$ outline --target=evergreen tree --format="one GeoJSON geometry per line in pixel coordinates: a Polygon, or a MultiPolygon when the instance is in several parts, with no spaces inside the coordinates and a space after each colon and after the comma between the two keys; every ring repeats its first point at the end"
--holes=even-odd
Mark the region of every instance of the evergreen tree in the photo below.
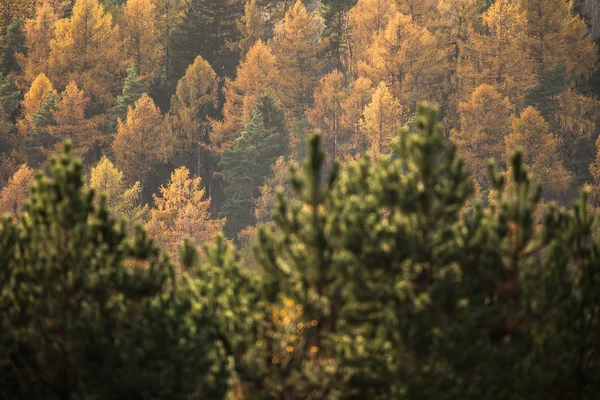
{"type": "Polygon", "coordinates": [[[184,8],[178,28],[173,37],[173,58],[174,78],[177,80],[184,75],[188,66],[192,64],[198,55],[204,58],[214,69],[220,77],[233,76],[239,60],[238,51],[231,46],[239,40],[239,32],[237,28],[237,23],[244,14],[244,0],[227,0],[220,2],[209,0],[186,0],[184,8]]]}
{"type": "Polygon", "coordinates": [[[22,99],[22,94],[15,86],[13,81],[10,76],[4,75],[0,73],[0,105],[8,117],[12,118],[16,118],[16,112],[22,99]]]}
{"type": "Polygon", "coordinates": [[[139,76],[135,65],[132,65],[127,71],[127,77],[126,77],[123,85],[122,94],[117,97],[117,104],[110,111],[113,116],[113,119],[111,123],[111,130],[115,131],[119,118],[123,121],[126,119],[128,110],[129,107],[134,105],[137,100],[147,91],[143,81],[139,76]]]}
{"type": "MultiPolygon", "coordinates": [[[[259,104],[254,112],[252,118],[236,141],[235,146],[232,150],[224,150],[219,165],[222,169],[223,176],[228,185],[224,188],[227,198],[220,212],[220,216],[228,218],[225,227],[225,232],[228,237],[236,237],[237,233],[244,228],[255,223],[254,205],[260,194],[260,187],[271,172],[270,167],[282,153],[282,142],[283,132],[274,130],[272,125],[268,131],[265,127],[265,121],[259,104]]],[[[273,115],[269,113],[267,122],[271,124],[273,115]]]]}
{"type": "Polygon", "coordinates": [[[567,85],[566,74],[566,64],[563,62],[554,65],[548,69],[539,71],[536,76],[536,85],[527,90],[525,101],[525,105],[532,106],[538,110],[544,118],[549,120],[556,111],[559,110],[559,101],[557,97],[567,85]]]}
{"type": "Polygon", "coordinates": [[[349,35],[348,11],[356,4],[357,0],[324,0],[322,3],[324,7],[323,16],[325,23],[325,27],[323,35],[326,39],[328,57],[331,58],[333,67],[340,71],[345,71],[347,68],[349,53],[348,45],[349,35]]]}
{"type": "Polygon", "coordinates": [[[96,206],[94,192],[84,188],[82,163],[71,159],[67,145],[64,152],[50,161],[50,177],[38,173],[25,208],[26,216],[14,224],[9,217],[0,223],[0,310],[3,315],[0,332],[0,391],[2,397],[36,399],[148,397],[164,399],[222,398],[227,387],[224,360],[219,357],[214,326],[206,309],[201,305],[197,287],[188,280],[177,277],[166,256],[139,226],[130,238],[124,232],[124,225],[116,223],[102,199],[96,206]]]}
{"type": "Polygon", "coordinates": [[[19,72],[19,66],[17,62],[16,55],[20,53],[25,54],[27,53],[26,40],[22,27],[21,21],[18,19],[14,19],[8,27],[6,33],[2,39],[0,47],[0,53],[2,57],[1,68],[2,73],[6,75],[19,72]]]}

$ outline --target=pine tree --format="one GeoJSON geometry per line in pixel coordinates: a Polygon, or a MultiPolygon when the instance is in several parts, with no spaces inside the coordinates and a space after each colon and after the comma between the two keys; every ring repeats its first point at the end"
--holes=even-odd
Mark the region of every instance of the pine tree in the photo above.
{"type": "Polygon", "coordinates": [[[116,105],[109,111],[113,116],[113,121],[111,124],[111,128],[115,130],[118,120],[125,120],[129,107],[133,105],[146,91],[146,88],[143,81],[139,76],[135,65],[132,65],[127,71],[127,76],[124,82],[122,92],[117,98],[116,105]]]}
{"type": "Polygon", "coordinates": [[[187,279],[179,279],[163,251],[138,227],[132,236],[126,235],[123,224],[117,224],[102,199],[96,204],[94,192],[85,188],[82,163],[71,159],[68,145],[62,155],[51,160],[49,177],[38,174],[25,206],[25,217],[14,224],[9,217],[0,223],[0,309],[3,315],[0,332],[0,391],[3,397],[37,399],[84,398],[115,398],[126,393],[131,396],[182,399],[192,396],[218,399],[225,395],[227,376],[224,358],[220,357],[215,329],[217,325],[203,306],[196,287],[187,279]],[[198,382],[198,373],[206,379],[198,382]]]}
{"type": "Polygon", "coordinates": [[[13,81],[10,76],[6,75],[7,76],[0,74],[0,105],[3,111],[9,118],[14,119],[20,103],[22,99],[22,94],[16,87],[13,81]]]}
{"type": "Polygon", "coordinates": [[[325,0],[322,2],[324,9],[322,13],[325,25],[323,35],[327,46],[326,50],[327,57],[331,58],[331,65],[339,71],[346,71],[349,63],[349,43],[348,45],[349,34],[348,12],[356,4],[357,0],[325,0]]]}
{"type": "Polygon", "coordinates": [[[544,118],[549,119],[555,112],[559,110],[559,101],[558,96],[563,90],[567,84],[566,77],[566,63],[558,63],[547,69],[539,71],[536,75],[537,84],[528,90],[525,99],[525,105],[532,106],[538,110],[544,118]]]}
{"type": "Polygon", "coordinates": [[[0,49],[0,53],[2,57],[1,64],[1,72],[6,75],[19,73],[19,66],[17,62],[17,54],[27,54],[26,39],[22,27],[21,21],[15,18],[7,28],[6,34],[2,38],[0,49]]]}
{"type": "Polygon", "coordinates": [[[260,194],[260,187],[270,174],[270,168],[282,153],[282,140],[283,132],[275,132],[265,129],[265,120],[258,106],[250,122],[246,126],[244,130],[236,141],[233,149],[224,152],[219,163],[226,184],[225,191],[227,198],[220,212],[220,216],[228,218],[225,227],[225,234],[229,237],[235,238],[240,230],[255,223],[254,205],[260,194]]]}
{"type": "Polygon", "coordinates": [[[215,69],[219,77],[234,76],[236,66],[239,60],[238,52],[230,46],[239,40],[239,32],[237,28],[237,23],[244,14],[244,2],[240,0],[226,0],[222,2],[217,2],[210,0],[186,0],[183,12],[173,39],[173,56],[174,78],[179,79],[199,55],[215,69]]]}

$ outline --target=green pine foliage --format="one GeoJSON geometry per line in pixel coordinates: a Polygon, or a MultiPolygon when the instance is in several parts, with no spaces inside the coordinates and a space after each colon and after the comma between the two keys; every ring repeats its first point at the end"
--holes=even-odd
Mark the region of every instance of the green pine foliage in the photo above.
{"type": "Polygon", "coordinates": [[[119,119],[125,121],[129,107],[134,105],[135,102],[147,91],[143,81],[139,76],[135,65],[132,65],[127,71],[127,76],[125,79],[121,95],[117,97],[117,104],[109,111],[112,114],[111,131],[115,130],[119,119]]]}
{"type": "Polygon", "coordinates": [[[221,216],[226,217],[225,234],[229,237],[235,237],[239,231],[248,226],[255,224],[254,206],[255,200],[260,196],[260,187],[264,181],[271,173],[271,167],[284,150],[283,143],[285,139],[283,120],[281,113],[274,105],[272,98],[267,95],[262,97],[253,113],[252,120],[246,125],[244,130],[236,141],[235,146],[232,150],[225,150],[219,163],[226,184],[225,191],[227,198],[221,210],[221,216]]]}
{"type": "Polygon", "coordinates": [[[240,33],[237,28],[237,22],[242,16],[244,12],[244,0],[225,0],[217,2],[212,0],[189,0],[185,2],[183,12],[178,27],[173,36],[173,65],[175,82],[183,76],[188,66],[193,63],[198,55],[206,60],[220,77],[228,76],[232,78],[239,60],[239,54],[232,44],[239,40],[240,33]]]}
{"type": "Polygon", "coordinates": [[[11,73],[15,73],[19,71],[19,67],[16,60],[16,54],[20,53],[25,54],[27,53],[26,40],[21,21],[19,19],[15,19],[8,25],[6,34],[2,38],[0,47],[1,61],[1,70],[3,74],[7,75],[11,73]]]}
{"type": "Polygon", "coordinates": [[[206,311],[197,300],[199,288],[191,281],[178,278],[165,253],[138,227],[131,237],[126,236],[125,224],[112,219],[103,199],[95,206],[94,192],[85,189],[82,163],[70,158],[70,145],[66,145],[62,155],[51,159],[49,178],[38,173],[25,206],[25,215],[15,223],[6,217],[0,226],[0,312],[3,316],[0,337],[0,392],[3,398],[51,399],[134,398],[189,399],[192,395],[196,398],[222,398],[226,389],[223,359],[218,356],[217,335],[206,311]]]}
{"type": "Polygon", "coordinates": [[[4,114],[13,120],[18,109],[22,98],[22,93],[16,87],[13,81],[9,75],[4,75],[0,73],[0,105],[4,114]]]}
{"type": "Polygon", "coordinates": [[[558,101],[556,97],[560,94],[567,84],[566,77],[566,65],[565,62],[556,64],[548,69],[540,72],[536,75],[536,85],[527,91],[525,102],[525,106],[532,106],[538,110],[547,121],[559,108],[558,101]]]}

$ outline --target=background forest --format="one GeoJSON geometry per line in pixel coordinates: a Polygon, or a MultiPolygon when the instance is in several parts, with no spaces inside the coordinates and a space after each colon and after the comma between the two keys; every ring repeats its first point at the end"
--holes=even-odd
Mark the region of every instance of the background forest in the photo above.
{"type": "Polygon", "coordinates": [[[198,244],[212,241],[223,228],[227,238],[243,246],[253,235],[255,224],[269,220],[277,186],[284,187],[290,163],[302,159],[309,134],[320,130],[329,166],[333,160],[346,164],[366,152],[374,157],[390,153],[390,141],[399,135],[401,125],[413,126],[417,101],[425,100],[438,106],[448,141],[455,143],[477,183],[477,195],[487,202],[494,194],[486,178],[485,159],[492,158],[505,169],[511,150],[521,145],[534,178],[544,183],[544,199],[569,204],[583,184],[592,188],[592,206],[600,205],[600,161],[596,145],[600,115],[600,77],[597,49],[591,34],[598,9],[592,5],[559,0],[330,0],[315,1],[246,0],[3,0],[0,4],[1,64],[0,89],[0,210],[18,214],[35,169],[47,167],[47,156],[57,152],[65,138],[73,140],[73,153],[83,159],[89,186],[105,193],[111,208],[120,216],[145,224],[152,235],[174,252],[182,237],[189,236],[198,244]]]}

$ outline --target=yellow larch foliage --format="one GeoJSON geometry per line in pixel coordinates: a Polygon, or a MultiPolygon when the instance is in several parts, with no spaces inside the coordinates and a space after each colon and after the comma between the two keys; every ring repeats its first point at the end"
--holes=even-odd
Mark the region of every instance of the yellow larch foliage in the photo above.
{"type": "Polygon", "coordinates": [[[281,155],[271,167],[273,174],[270,178],[265,179],[264,185],[260,187],[260,195],[256,200],[254,206],[256,219],[258,223],[265,223],[271,220],[271,215],[276,203],[276,191],[280,190],[289,192],[288,182],[289,176],[289,162],[281,155]]]}
{"type": "Polygon", "coordinates": [[[488,158],[493,158],[503,167],[505,148],[504,139],[510,132],[509,119],[512,113],[510,102],[493,87],[485,84],[473,91],[469,100],[459,104],[459,110],[461,126],[460,130],[453,130],[450,134],[451,141],[455,143],[459,152],[464,159],[466,165],[471,171],[478,184],[483,188],[489,187],[485,162],[488,158]]]}
{"type": "Polygon", "coordinates": [[[415,108],[417,101],[426,100],[434,102],[438,88],[439,77],[442,73],[443,53],[438,50],[438,44],[433,35],[425,28],[417,25],[410,17],[398,12],[389,22],[385,30],[379,32],[375,37],[371,46],[367,51],[368,55],[367,61],[359,68],[364,76],[368,76],[373,82],[385,82],[396,97],[410,108],[415,108]]]}
{"type": "Polygon", "coordinates": [[[372,82],[369,78],[361,77],[352,82],[347,96],[342,105],[343,113],[341,123],[342,126],[349,136],[348,140],[345,146],[349,149],[344,152],[346,156],[345,160],[349,160],[353,157],[362,153],[368,148],[367,141],[360,128],[360,121],[362,120],[365,107],[371,102],[374,88],[372,82]]]}
{"type": "Polygon", "coordinates": [[[237,44],[240,50],[240,54],[243,56],[251,49],[254,44],[263,39],[265,35],[265,22],[262,17],[260,8],[258,4],[257,0],[248,0],[245,5],[244,10],[244,15],[238,23],[238,29],[242,35],[242,39],[237,44]]]}
{"type": "MultiPolygon", "coordinates": [[[[187,159],[195,159],[197,165],[195,173],[199,174],[201,169],[201,154],[204,148],[209,147],[209,138],[210,122],[207,117],[210,111],[217,105],[219,80],[217,75],[208,62],[199,55],[192,64],[188,67],[184,76],[178,83],[176,91],[171,100],[171,110],[173,130],[175,134],[175,149],[176,153],[187,159]]],[[[211,145],[217,146],[221,143],[216,140],[211,145]]]]}
{"type": "Polygon", "coordinates": [[[277,93],[283,108],[289,115],[294,122],[301,119],[309,105],[313,91],[318,84],[322,63],[319,54],[322,44],[320,37],[323,25],[322,21],[318,14],[308,12],[301,0],[297,0],[295,4],[286,14],[283,20],[276,25],[272,46],[279,71],[277,78],[277,93]]]}
{"type": "Polygon", "coordinates": [[[28,91],[25,95],[22,103],[23,109],[23,115],[28,121],[40,108],[49,95],[56,93],[52,84],[52,83],[43,72],[36,77],[28,91]]]}
{"type": "Polygon", "coordinates": [[[556,139],[550,131],[550,127],[538,111],[530,106],[523,111],[519,117],[512,117],[511,132],[505,139],[506,151],[506,157],[510,156],[511,152],[518,147],[522,147],[524,154],[524,162],[530,166],[530,170],[533,177],[544,183],[544,195],[553,199],[559,199],[568,188],[571,178],[571,174],[561,163],[556,139]]]}
{"type": "Polygon", "coordinates": [[[276,94],[276,88],[277,72],[276,61],[269,46],[259,40],[250,49],[238,67],[235,79],[226,81],[223,91],[226,99],[223,109],[223,121],[214,121],[212,128],[212,143],[218,143],[218,153],[233,146],[235,140],[243,129],[245,124],[250,121],[252,113],[261,94],[266,91],[276,94]]]}
{"type": "Polygon", "coordinates": [[[399,11],[406,15],[410,16],[415,21],[424,25],[436,19],[438,10],[437,5],[440,0],[395,0],[398,6],[399,11]]]}
{"type": "Polygon", "coordinates": [[[115,154],[117,167],[124,173],[127,182],[131,184],[139,180],[144,187],[157,166],[167,161],[171,156],[172,138],[167,136],[168,130],[163,129],[163,117],[151,98],[145,94],[129,109],[126,121],[119,121],[115,138],[112,146],[115,154]]]}
{"type": "MultiPolygon", "coordinates": [[[[371,46],[374,35],[381,31],[386,27],[389,20],[397,13],[397,9],[393,0],[359,0],[355,6],[349,11],[348,16],[350,31],[350,38],[351,52],[355,64],[360,60],[365,60],[367,49],[371,46]]],[[[350,69],[355,70],[356,66],[350,69]]]]}
{"type": "Polygon", "coordinates": [[[371,102],[367,106],[364,111],[364,116],[360,124],[362,132],[366,137],[370,146],[370,153],[374,158],[390,152],[390,147],[392,139],[398,136],[400,132],[401,122],[402,108],[399,102],[390,92],[385,84],[381,82],[373,94],[371,102]]]}
{"type": "Polygon", "coordinates": [[[313,126],[321,131],[325,150],[332,159],[336,159],[341,157],[344,132],[341,121],[343,112],[343,104],[347,96],[347,91],[344,76],[340,71],[335,70],[322,78],[314,96],[314,105],[307,113],[309,121],[313,126]]]}
{"type": "MultiPolygon", "coordinates": [[[[142,222],[146,215],[148,210],[148,205],[140,205],[141,183],[136,181],[131,187],[126,185],[123,175],[106,156],[103,156],[96,166],[91,170],[89,186],[94,189],[97,193],[105,196],[108,207],[117,218],[127,218],[130,223],[129,226],[133,226],[133,223],[142,222]]],[[[99,197],[98,195],[95,200],[98,201],[99,197]]]]}
{"type": "Polygon", "coordinates": [[[523,100],[526,90],[534,84],[534,74],[533,63],[527,50],[527,19],[525,11],[516,0],[497,0],[482,16],[486,33],[470,32],[469,39],[461,55],[461,65],[459,72],[461,83],[461,91],[463,96],[468,96],[474,88],[484,83],[495,87],[513,103],[517,104],[523,100]]]}
{"type": "Polygon", "coordinates": [[[53,115],[56,125],[50,127],[50,133],[56,138],[59,145],[66,139],[72,139],[74,154],[84,159],[105,143],[105,136],[98,128],[98,123],[97,118],[87,118],[85,113],[89,102],[83,91],[79,89],[75,83],[71,82],[67,86],[64,91],[60,96],[53,111],[53,115]]]}
{"type": "Polygon", "coordinates": [[[573,9],[573,2],[561,0],[520,0],[521,7],[526,11],[527,23],[528,48],[532,58],[535,62],[537,70],[543,70],[551,67],[556,63],[565,62],[568,75],[571,77],[588,76],[597,69],[597,48],[591,39],[584,21],[573,9]]]}
{"type": "Polygon", "coordinates": [[[73,80],[90,98],[94,110],[100,112],[111,106],[116,96],[122,89],[121,81],[114,78],[120,75],[125,68],[125,57],[119,37],[118,26],[114,25],[110,14],[104,12],[102,5],[96,0],[77,0],[73,8],[71,17],[59,20],[56,29],[56,37],[51,42],[51,49],[49,59],[50,74],[57,87],[64,87],[73,80]]]}
{"type": "Polygon", "coordinates": [[[21,213],[27,194],[29,187],[34,180],[34,171],[25,164],[22,164],[19,168],[9,180],[7,185],[0,191],[0,214],[6,213],[10,213],[17,217],[21,213]]]}
{"type": "Polygon", "coordinates": [[[170,249],[172,255],[176,258],[178,247],[186,236],[191,238],[196,245],[210,244],[220,232],[226,219],[211,219],[210,210],[210,198],[205,198],[205,190],[201,188],[201,177],[190,177],[189,170],[185,167],[181,167],[172,172],[168,186],[160,188],[160,195],[154,195],[154,207],[150,211],[150,218],[147,227],[150,234],[170,249]]]}
{"type": "Polygon", "coordinates": [[[153,76],[158,70],[161,51],[161,47],[157,30],[155,24],[155,7],[151,0],[128,0],[123,7],[123,15],[120,22],[121,32],[125,41],[125,46],[128,56],[132,58],[134,63],[138,69],[140,76],[153,76]]]}
{"type": "Polygon", "coordinates": [[[28,51],[26,55],[18,54],[17,59],[23,72],[17,79],[19,86],[23,88],[29,87],[31,84],[40,73],[48,74],[48,59],[50,52],[50,44],[55,36],[55,30],[58,17],[54,8],[49,0],[44,0],[35,8],[35,15],[30,19],[25,22],[24,29],[28,51]]]}

